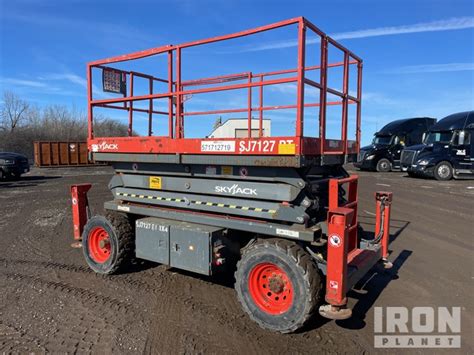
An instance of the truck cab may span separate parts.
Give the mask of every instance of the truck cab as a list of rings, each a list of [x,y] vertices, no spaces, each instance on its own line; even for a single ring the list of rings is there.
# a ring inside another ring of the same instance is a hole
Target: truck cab
[[[410,146],[403,151],[401,159],[402,170],[407,171],[410,176],[414,177],[418,176],[429,177],[433,177],[438,180],[449,180],[452,178],[474,178],[474,149],[473,145],[474,117],[474,111],[469,111],[452,114],[444,118],[430,128],[430,130],[426,133],[422,144]]]
[[[396,169],[400,169],[400,159],[402,150],[408,145],[412,145],[422,143],[423,135],[436,121],[436,119],[427,117],[402,119],[391,122],[385,126],[378,132],[375,132],[372,144],[361,148],[357,161],[354,166],[362,170],[374,170],[380,172],[387,172]]]

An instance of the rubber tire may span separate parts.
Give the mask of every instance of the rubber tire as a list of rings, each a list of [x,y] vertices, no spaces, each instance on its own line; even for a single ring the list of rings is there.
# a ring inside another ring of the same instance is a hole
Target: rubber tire
[[[107,217],[101,216],[95,216],[89,219],[84,228],[82,236],[83,253],[87,263],[92,270],[100,274],[114,274],[126,268],[133,259],[135,246],[134,239],[134,229],[129,218],[125,214],[117,213],[108,213]],[[96,227],[101,227],[105,229],[109,235],[111,246],[111,255],[107,261],[103,263],[97,263],[90,257],[88,246],[88,239],[89,233]]]
[[[419,176],[414,172],[407,172],[408,176],[413,178],[417,178]]]
[[[387,159],[386,158],[382,158],[377,162],[376,169],[377,172],[389,172],[392,170],[392,166],[391,162]],[[385,167],[384,168],[383,164],[386,163]]]
[[[302,327],[311,317],[320,301],[322,290],[321,278],[315,263],[302,247],[293,242],[282,239],[259,239],[242,250],[242,256],[237,265],[237,269],[235,273],[235,288],[238,300],[247,314],[264,329],[285,333],[293,332]],[[293,285],[293,303],[288,311],[279,315],[272,315],[261,310],[254,302],[250,294],[248,284],[248,277],[253,267],[264,262],[270,262],[281,268],[289,277]]]
[[[434,168],[433,174],[436,180],[443,181],[447,181],[452,179],[453,177],[453,168],[451,164],[447,161],[442,161],[438,163]],[[446,165],[449,169],[449,173],[448,177],[443,177],[438,174],[438,170],[440,166],[445,165]]]

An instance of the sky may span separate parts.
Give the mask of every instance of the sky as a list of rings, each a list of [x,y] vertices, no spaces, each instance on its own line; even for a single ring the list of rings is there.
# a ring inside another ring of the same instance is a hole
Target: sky
[[[362,118],[362,144],[369,144],[375,131],[394,119],[423,116],[441,118],[451,113],[474,109],[474,2],[455,0],[298,1],[216,0],[93,1],[83,0],[0,0],[0,92],[8,90],[40,107],[54,104],[70,106],[83,111],[86,106],[86,62],[168,44],[176,44],[239,31],[302,15],[364,60]],[[183,53],[183,76],[185,80],[216,75],[246,72],[257,73],[296,68],[296,28],[292,27],[234,41],[193,48]],[[194,95],[186,101],[186,112],[247,107],[247,91],[242,90],[218,94]],[[282,105],[295,103],[295,85],[288,83],[265,88],[264,105]],[[160,55],[137,62],[119,63],[118,68],[137,70],[161,77],[166,77],[166,58]],[[265,118],[272,118],[272,135],[286,135],[294,126],[294,110],[266,111]],[[207,135],[218,115],[186,117],[186,137],[194,137]],[[328,137],[337,139],[340,129],[340,107],[330,107],[328,111]],[[317,135],[317,115],[315,109],[307,109],[305,115],[305,135]],[[319,46],[315,37],[308,36],[307,64],[316,64]],[[100,114],[126,122],[126,113],[118,110],[100,110]],[[101,91],[100,73],[95,73],[95,98],[113,97]],[[146,128],[146,116],[137,114],[134,128],[141,134]],[[163,134],[167,124],[164,118],[154,120],[154,132]],[[340,89],[340,72],[329,73],[329,83]],[[318,101],[317,92],[307,89],[305,102]],[[137,82],[136,94],[145,90],[145,82]],[[157,100],[154,107],[166,109],[165,100]],[[245,114],[222,115],[222,119],[244,117]],[[258,103],[258,89],[252,92],[252,102]],[[350,91],[355,92],[354,81],[350,79]],[[329,55],[338,61],[338,52]],[[156,85],[155,93],[165,90]],[[350,108],[350,119],[356,111]]]

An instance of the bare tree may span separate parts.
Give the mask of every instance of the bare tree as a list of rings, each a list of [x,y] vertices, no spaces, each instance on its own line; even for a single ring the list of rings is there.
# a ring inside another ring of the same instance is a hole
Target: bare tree
[[[2,129],[10,132],[11,134],[15,129],[15,128],[21,124],[26,118],[29,107],[29,103],[21,99],[15,94],[6,90],[3,95],[3,103],[1,109],[1,125]]]
[[[42,107],[38,107],[22,99],[14,93],[8,92],[3,92],[3,101],[0,106],[0,151],[13,151],[25,154],[32,159],[33,155],[33,142],[41,140],[50,141],[84,141],[87,137],[87,118],[84,112],[72,107],[57,105],[49,105]],[[94,130],[97,137],[114,136],[127,136],[128,132],[128,125],[121,123],[102,115],[96,115],[94,126]]]

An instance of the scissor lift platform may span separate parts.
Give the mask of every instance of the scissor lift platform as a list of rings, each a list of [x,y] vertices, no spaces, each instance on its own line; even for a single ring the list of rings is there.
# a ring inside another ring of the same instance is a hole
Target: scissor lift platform
[[[89,147],[95,161],[129,161],[150,163],[202,164],[289,167],[300,167],[312,165],[339,165],[355,159],[360,146],[360,129],[362,62],[360,58],[325,34],[303,17],[299,17],[246,31],[177,45],[169,45],[139,52],[91,62],[87,67],[88,79]],[[186,58],[186,50],[192,47],[198,47],[205,51],[206,45],[275,30],[289,26],[297,26],[297,68],[258,73],[248,72],[190,80],[185,80],[182,75],[182,63]],[[184,137],[185,118],[198,120],[202,116],[243,113],[247,115],[247,137],[227,137],[216,139]],[[237,93],[247,89],[247,108],[226,108],[209,111],[188,111],[186,98],[212,93],[228,92]],[[128,111],[128,137],[94,137],[94,110],[99,108]],[[133,61],[146,57],[164,55],[168,57],[167,78],[160,78],[130,70],[112,68],[113,63]],[[291,110],[295,112],[294,125],[286,136],[264,137],[263,126],[263,116],[279,110]],[[296,86],[294,104],[265,105],[264,90],[281,84]],[[342,107],[338,123],[340,127],[340,139],[327,139],[326,124],[328,106],[338,106]],[[101,71],[105,91],[116,93],[118,97],[95,99],[93,89],[93,75],[96,70]],[[146,114],[148,119],[148,135],[134,136],[134,116],[136,112]],[[305,108],[316,108],[317,112],[307,118],[316,120],[317,132],[304,131]],[[328,87],[328,73],[331,68],[341,69],[341,79],[336,88]],[[154,119],[168,119],[168,131],[158,135],[152,132]],[[148,81],[149,89],[147,95],[134,95],[137,78]],[[306,48],[307,31],[320,41],[320,45]],[[168,111],[160,111],[154,108],[154,102],[159,99],[167,101]],[[317,93],[317,100],[305,101],[305,91],[312,90]],[[342,60],[338,62],[329,62],[329,51],[338,52]],[[316,56],[320,61],[315,65],[309,65],[305,63],[309,54]],[[167,87],[167,91],[154,92],[155,82]],[[349,105],[355,105],[355,114],[349,118]],[[356,84],[355,92],[349,92],[349,81]],[[353,136],[348,136],[348,125],[354,128]],[[258,119],[258,127],[254,128],[251,123]],[[258,92],[258,102],[253,98]],[[319,80],[314,80],[314,75],[318,76]]]

